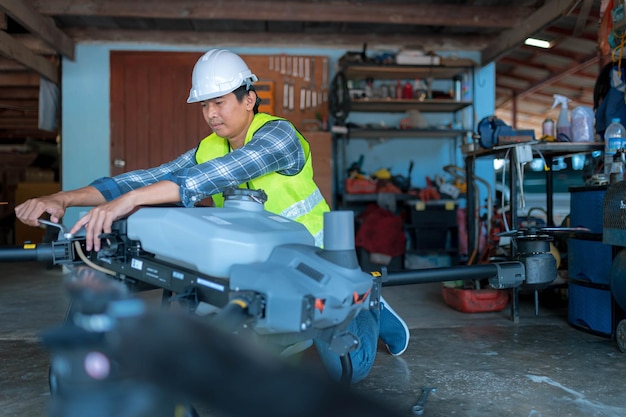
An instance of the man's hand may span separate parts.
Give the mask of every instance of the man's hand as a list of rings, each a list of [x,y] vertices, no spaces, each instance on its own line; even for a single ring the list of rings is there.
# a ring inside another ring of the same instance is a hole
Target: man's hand
[[[84,216],[77,221],[70,231],[70,233],[75,234],[83,227],[85,227],[86,235],[86,250],[92,250],[99,251],[101,247],[101,242],[100,235],[103,233],[111,233],[111,227],[113,222],[131,213],[136,207],[132,193],[128,193],[117,198],[109,202],[98,206],[92,209]]]
[[[39,226],[39,219],[44,213],[48,213],[52,222],[58,223],[65,213],[66,206],[61,194],[54,194],[52,195],[30,199],[23,203],[15,207],[16,217],[25,224],[32,226]]]
[[[64,214],[66,209],[71,206],[93,206],[101,204],[105,202],[104,197],[94,187],[89,186],[70,191],[62,191],[48,196],[33,198],[19,205],[15,209],[16,217],[22,222],[31,226],[39,226],[39,219],[44,213],[48,213],[52,222],[59,223]]]
[[[159,182],[130,191],[114,200],[100,203],[79,220],[71,229],[70,233],[75,234],[81,227],[85,226],[86,236],[86,249],[98,251],[101,247],[100,235],[103,233],[110,233],[112,224],[116,220],[130,214],[136,208],[142,205],[147,205],[180,202],[179,187],[176,183],[169,181],[161,181]]]

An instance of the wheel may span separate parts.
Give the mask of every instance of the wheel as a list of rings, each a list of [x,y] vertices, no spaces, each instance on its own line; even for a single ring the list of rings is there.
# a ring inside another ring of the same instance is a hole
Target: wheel
[[[616,329],[616,340],[618,348],[622,353],[626,353],[626,320],[621,320],[618,325]]]
[[[52,396],[56,395],[59,391],[59,380],[58,376],[55,372],[52,362],[49,366],[48,375],[49,389]],[[73,306],[72,300],[70,300],[66,309],[64,320],[64,323],[67,324],[71,319],[75,312]]]
[[[57,394],[59,390],[58,381],[57,375],[54,373],[52,365],[50,365],[49,368],[48,375],[49,389],[51,396],[53,396]]]

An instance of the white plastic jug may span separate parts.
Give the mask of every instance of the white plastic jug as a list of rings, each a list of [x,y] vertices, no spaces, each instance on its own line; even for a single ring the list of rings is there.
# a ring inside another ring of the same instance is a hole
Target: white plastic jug
[[[592,142],[595,140],[594,123],[595,117],[592,108],[588,106],[576,106],[571,113],[571,119],[572,141],[575,142]]]

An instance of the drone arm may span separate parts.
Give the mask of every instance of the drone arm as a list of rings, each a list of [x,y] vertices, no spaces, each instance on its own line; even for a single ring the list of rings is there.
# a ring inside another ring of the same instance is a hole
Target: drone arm
[[[480,279],[488,279],[491,286],[499,289],[516,287],[522,284],[525,279],[525,266],[520,262],[515,261],[487,264],[423,269],[393,272],[388,272],[388,279],[383,281],[382,286],[389,286],[441,282],[459,280],[468,281]]]

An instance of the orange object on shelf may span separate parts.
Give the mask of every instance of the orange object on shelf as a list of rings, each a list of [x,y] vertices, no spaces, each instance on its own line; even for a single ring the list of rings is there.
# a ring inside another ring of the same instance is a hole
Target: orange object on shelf
[[[371,179],[363,178],[349,178],[345,180],[345,192],[352,194],[371,194],[377,192],[377,181]]]
[[[500,311],[507,307],[509,299],[508,292],[503,290],[489,289],[469,289],[455,288],[442,286],[442,293],[444,302],[448,305],[459,311],[467,313],[494,312]]]

